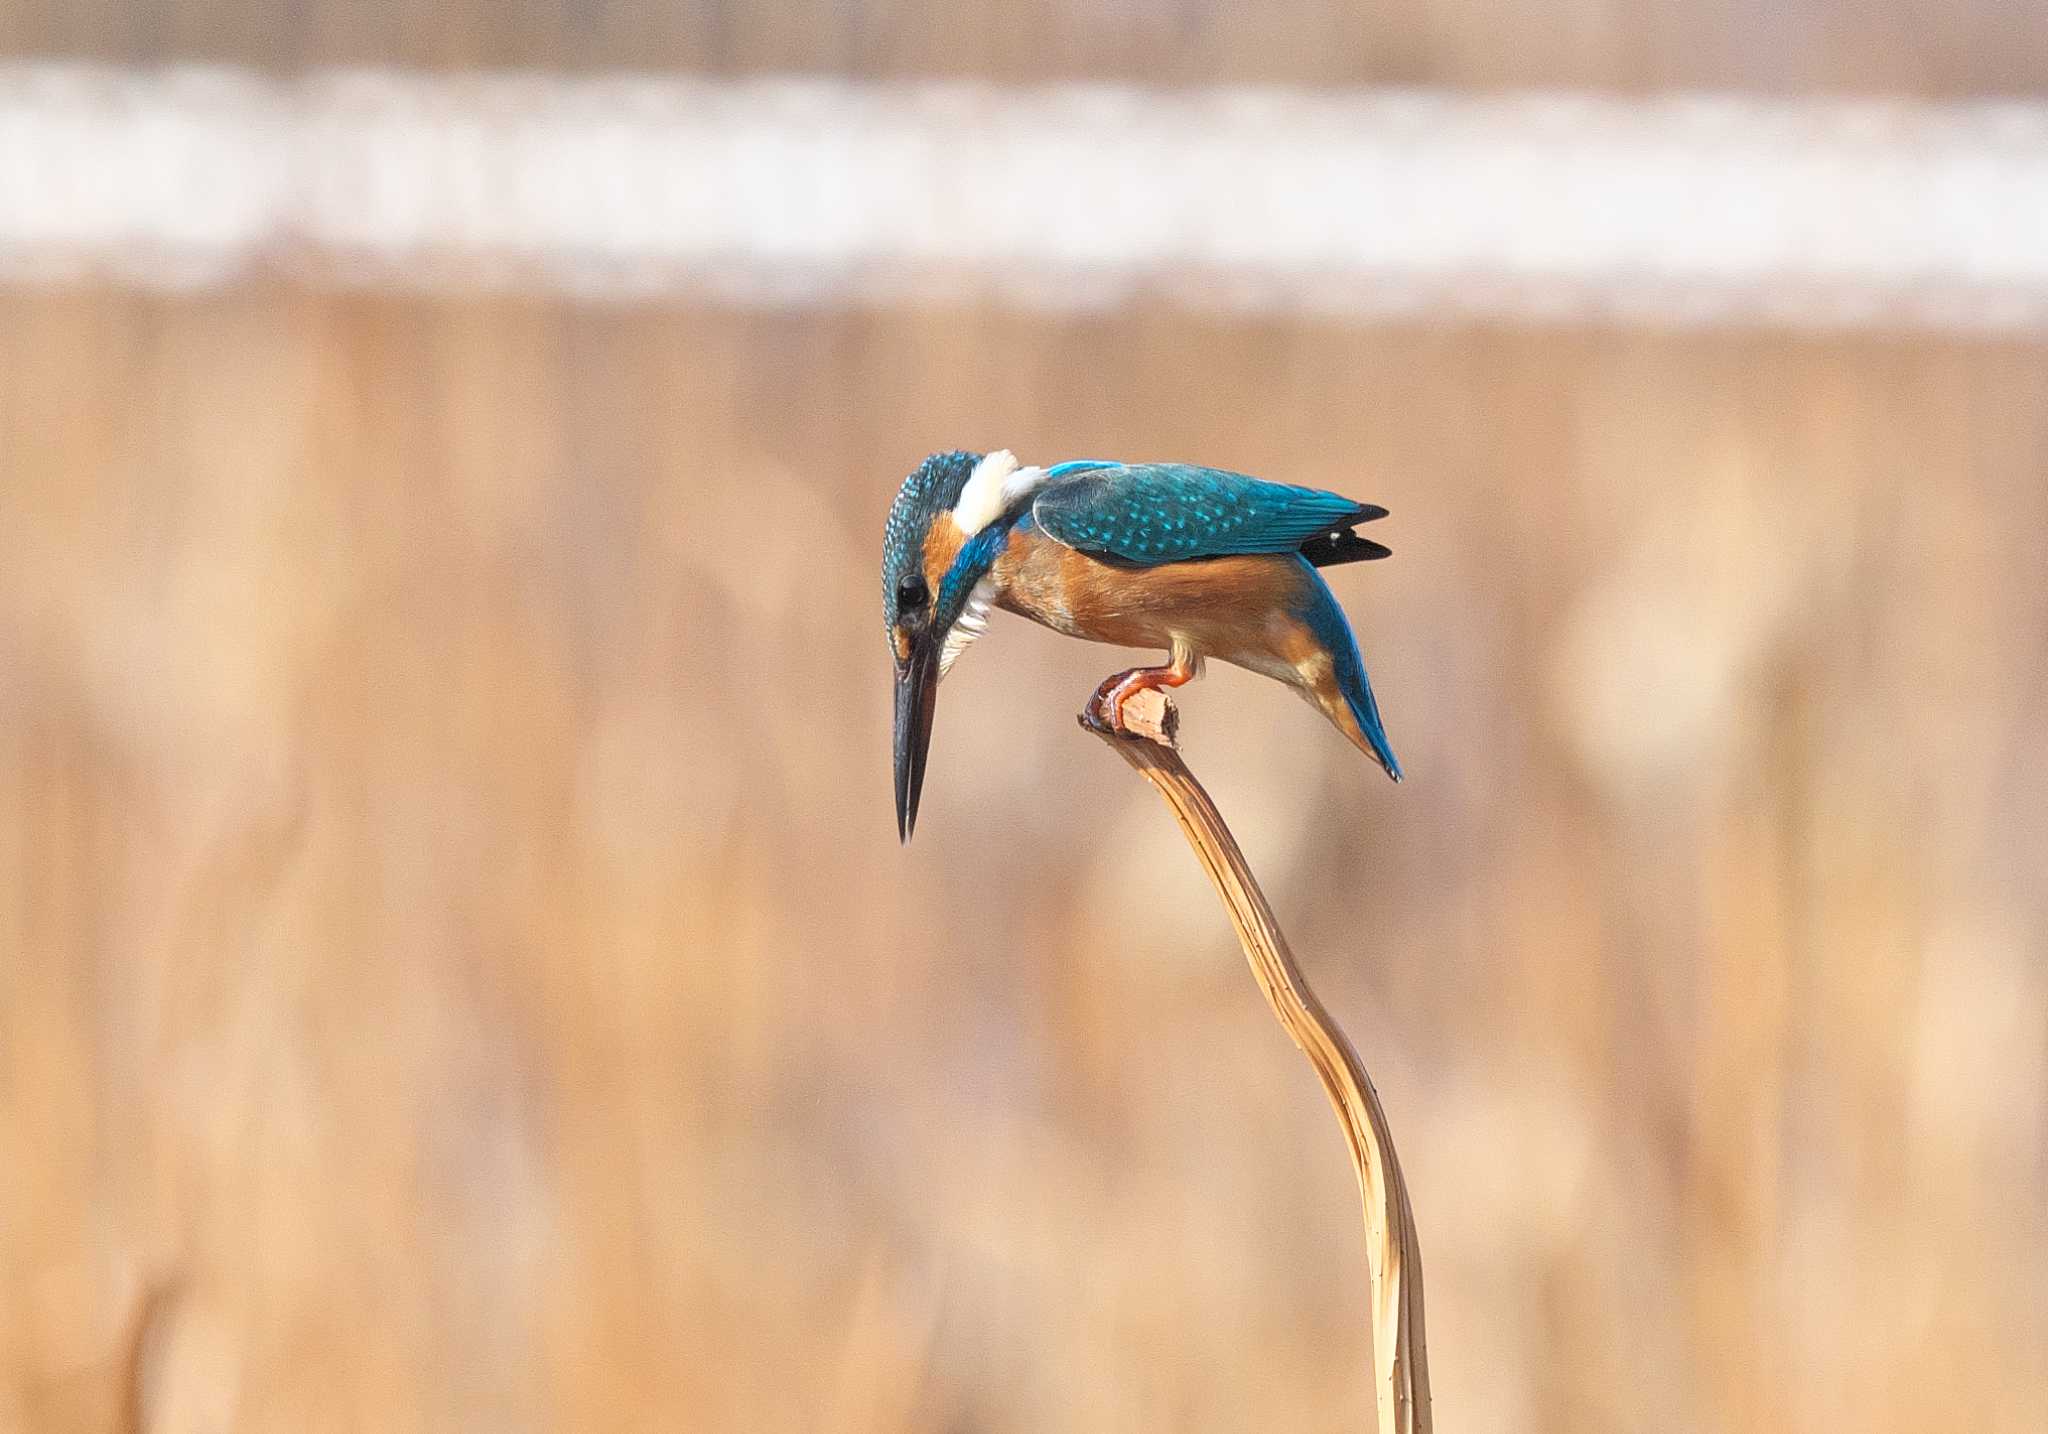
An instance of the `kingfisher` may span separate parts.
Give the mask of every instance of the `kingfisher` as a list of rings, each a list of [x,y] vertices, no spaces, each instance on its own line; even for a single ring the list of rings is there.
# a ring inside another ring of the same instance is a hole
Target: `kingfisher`
[[[935,453],[904,479],[884,529],[884,616],[895,657],[894,764],[899,838],[906,843],[914,831],[940,680],[986,628],[993,608],[1005,609],[1067,635],[1120,646],[1165,649],[1165,664],[1120,671],[1099,686],[1086,711],[1091,720],[1124,733],[1123,705],[1136,691],[1179,687],[1198,675],[1207,656],[1283,682],[1304,698],[1397,782],[1401,779],[1354,634],[1318,568],[1390,555],[1390,549],[1354,531],[1388,510],[1332,493],[1189,464],[1076,460],[1025,467],[1010,451]]]

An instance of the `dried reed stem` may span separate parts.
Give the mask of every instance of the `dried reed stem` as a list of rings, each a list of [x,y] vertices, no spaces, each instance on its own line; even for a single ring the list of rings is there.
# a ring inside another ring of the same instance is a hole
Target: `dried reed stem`
[[[1101,736],[1164,796],[1225,905],[1256,979],[1281,1024],[1314,1065],[1344,1129],[1363,1199],[1371,1293],[1374,1372],[1379,1434],[1427,1434],[1432,1426],[1424,1330],[1423,1289],[1419,1250],[1409,1199],[1385,1115],[1367,1072],[1344,1032],[1324,1007],[1294,959],[1270,907],[1227,825],[1174,746],[1175,710],[1163,693],[1140,691],[1124,703],[1125,734],[1114,733],[1084,711],[1082,725]]]

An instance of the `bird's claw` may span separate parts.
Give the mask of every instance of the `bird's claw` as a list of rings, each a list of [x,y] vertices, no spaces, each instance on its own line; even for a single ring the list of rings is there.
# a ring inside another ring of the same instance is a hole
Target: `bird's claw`
[[[1130,739],[1136,736],[1122,725],[1120,705],[1115,699],[1114,690],[1117,680],[1113,677],[1093,693],[1078,716],[1083,727],[1100,735],[1112,735]]]
[[[1079,715],[1080,725],[1094,733],[1133,742],[1151,741],[1171,747],[1175,745],[1176,715],[1169,700],[1162,703],[1160,712],[1156,716],[1139,709],[1134,715],[1126,715],[1127,701],[1141,692],[1161,692],[1157,686],[1144,680],[1147,670],[1135,669],[1106,679],[1092,695]]]
[[[1126,674],[1117,674],[1104,681],[1093,693],[1080,714],[1079,720],[1085,728],[1102,735],[1112,735],[1128,740],[1142,740],[1142,734],[1133,731],[1125,724],[1122,711]]]

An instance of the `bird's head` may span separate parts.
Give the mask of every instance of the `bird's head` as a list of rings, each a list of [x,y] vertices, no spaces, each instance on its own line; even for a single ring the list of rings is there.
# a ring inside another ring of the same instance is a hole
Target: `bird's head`
[[[884,614],[895,660],[894,764],[899,836],[906,842],[914,829],[940,680],[960,653],[984,630],[996,593],[993,570],[1014,520],[1041,470],[1020,469],[1012,453],[951,452],[932,455],[903,481],[890,512],[885,532],[883,562]]]

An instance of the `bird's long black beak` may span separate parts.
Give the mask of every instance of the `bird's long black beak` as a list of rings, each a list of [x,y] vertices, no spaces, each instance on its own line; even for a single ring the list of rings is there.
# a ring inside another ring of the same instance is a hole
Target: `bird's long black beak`
[[[914,830],[933,723],[938,683],[939,644],[927,633],[912,638],[910,657],[897,665],[894,734],[895,788],[900,840],[907,844]]]

